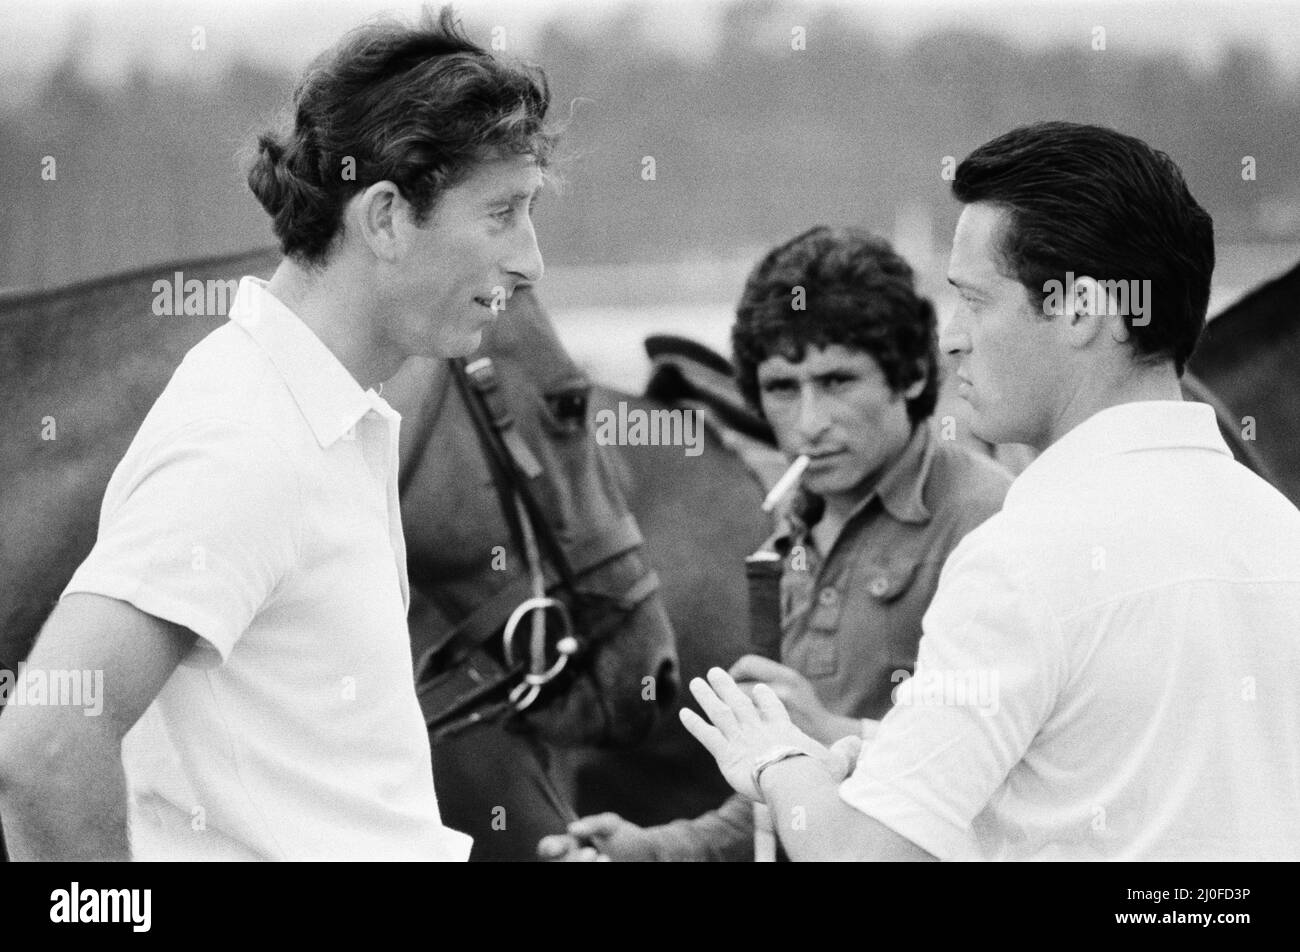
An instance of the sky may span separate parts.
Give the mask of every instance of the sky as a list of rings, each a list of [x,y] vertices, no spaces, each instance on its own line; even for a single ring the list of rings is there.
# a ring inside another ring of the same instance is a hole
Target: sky
[[[0,78],[21,87],[39,79],[64,53],[77,26],[91,54],[82,67],[89,75],[109,81],[122,75],[133,59],[142,59],[160,70],[188,70],[194,58],[191,43],[194,28],[202,26],[214,63],[232,52],[295,70],[351,26],[378,12],[419,13],[417,0],[0,0]],[[1175,50],[1198,64],[1212,66],[1228,42],[1245,42],[1269,49],[1284,75],[1300,77],[1300,0],[912,0],[825,0],[860,20],[875,34],[901,43],[936,26],[973,25],[1033,48],[1088,36],[1095,25],[1107,27],[1109,42],[1149,49]],[[642,12],[653,42],[687,53],[704,53],[722,41],[714,24],[724,4],[718,0],[460,0],[455,7],[470,25],[499,25],[526,56],[530,37],[549,19],[556,18],[577,31],[608,20],[630,5]],[[803,3],[779,4],[779,15],[797,23]]]

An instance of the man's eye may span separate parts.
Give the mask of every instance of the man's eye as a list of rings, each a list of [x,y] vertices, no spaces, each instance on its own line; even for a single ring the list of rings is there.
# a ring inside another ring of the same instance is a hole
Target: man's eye
[[[513,207],[507,207],[493,212],[491,217],[498,221],[504,222],[509,220],[513,216],[515,211]]]
[[[761,389],[763,393],[775,395],[788,395],[794,391],[794,385],[788,381],[771,381],[761,385]]]

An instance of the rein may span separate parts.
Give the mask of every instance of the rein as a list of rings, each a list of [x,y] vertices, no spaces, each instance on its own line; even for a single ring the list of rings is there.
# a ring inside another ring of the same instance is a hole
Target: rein
[[[527,578],[513,581],[474,609],[422,656],[416,667],[417,692],[424,702],[500,632],[504,662],[498,674],[464,691],[442,710],[425,715],[432,744],[483,722],[526,710],[536,701],[544,687],[571,670],[571,663],[597,641],[613,633],[636,607],[659,588],[654,571],[643,571],[627,590],[613,599],[581,591],[578,577],[644,544],[634,518],[628,513],[575,568],[543,512],[532,486],[545,471],[519,433],[502,393],[491,360],[485,357],[468,363],[463,359],[451,360],[451,378],[467,408],[497,489],[501,511],[528,568]],[[555,661],[547,663],[547,612],[557,615],[562,632],[555,644]],[[560,598],[547,595],[546,563],[555,571]],[[525,653],[516,643],[526,618],[529,622]],[[590,617],[601,608],[599,621]]]

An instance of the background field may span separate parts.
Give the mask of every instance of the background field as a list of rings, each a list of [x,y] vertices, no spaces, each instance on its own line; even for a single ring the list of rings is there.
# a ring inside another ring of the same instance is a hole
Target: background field
[[[957,207],[941,174],[944,163],[1016,124],[1045,117],[1101,122],[1141,135],[1179,160],[1195,193],[1215,217],[1221,252],[1213,310],[1300,258],[1300,8],[1296,2],[1027,0],[928,0],[807,3],[568,0],[458,2],[471,36],[547,68],[565,134],[557,186],[545,199],[537,224],[549,271],[542,296],[580,357],[626,387],[643,371],[638,342],[647,330],[673,330],[725,346],[730,305],[761,250],[815,223],[854,223],[888,235],[913,262],[942,313],[949,304],[942,277]],[[40,6],[0,3],[0,287],[41,287],[187,257],[242,250],[271,241],[265,216],[242,183],[241,153],[285,106],[296,76],[312,55],[377,10],[417,15],[417,2],[303,0],[49,0]],[[41,178],[46,156],[57,161],[57,179]],[[642,177],[646,156],[655,159],[655,179]],[[1254,160],[1254,178],[1241,175],[1245,157]]]

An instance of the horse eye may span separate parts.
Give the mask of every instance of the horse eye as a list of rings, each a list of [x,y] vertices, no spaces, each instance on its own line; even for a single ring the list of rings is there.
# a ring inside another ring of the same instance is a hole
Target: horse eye
[[[585,427],[588,407],[589,388],[584,387],[580,389],[573,389],[547,395],[547,401],[552,418],[567,432],[577,432]]]

